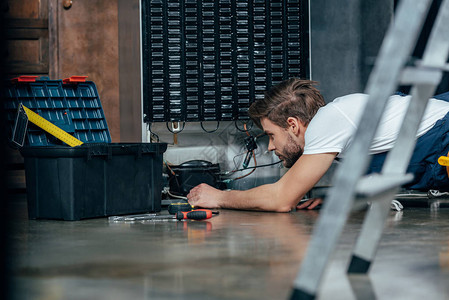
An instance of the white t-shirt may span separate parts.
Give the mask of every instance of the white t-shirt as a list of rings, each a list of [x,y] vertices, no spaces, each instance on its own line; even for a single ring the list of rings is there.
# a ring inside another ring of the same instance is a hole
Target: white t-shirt
[[[308,126],[305,133],[305,143],[304,154],[313,154],[335,152],[339,153],[337,157],[344,157],[345,152],[351,143],[361,117],[368,99],[368,95],[358,93],[337,98],[332,102],[319,109],[317,113],[311,121]],[[391,149],[400,129],[400,126],[405,115],[411,96],[391,96],[388,102],[387,107],[379,125],[372,144],[370,148],[370,154],[382,153]],[[449,102],[435,99],[430,99],[418,131],[417,137],[424,135],[427,131],[431,129],[437,121],[445,116],[449,110]]]

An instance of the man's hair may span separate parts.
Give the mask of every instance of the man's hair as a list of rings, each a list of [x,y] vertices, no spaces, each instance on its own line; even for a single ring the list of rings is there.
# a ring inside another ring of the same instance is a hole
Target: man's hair
[[[249,108],[249,115],[259,128],[262,128],[260,120],[263,118],[267,118],[272,122],[282,128],[288,128],[287,118],[292,117],[296,117],[306,125],[308,125],[320,107],[325,105],[324,99],[318,89],[313,86],[319,84],[315,81],[292,78],[287,80],[283,81],[266,92],[264,98],[256,101]]]

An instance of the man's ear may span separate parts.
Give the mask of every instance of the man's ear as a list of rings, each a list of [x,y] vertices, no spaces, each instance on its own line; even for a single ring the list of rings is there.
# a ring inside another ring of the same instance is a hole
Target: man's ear
[[[292,132],[292,133],[296,135],[300,132],[301,129],[300,124],[301,126],[300,122],[297,118],[293,117],[288,117],[287,121],[288,127]]]
[[[289,117],[287,120],[288,128],[293,131],[291,132],[296,135],[297,135],[301,133],[305,134],[304,133],[307,127],[302,121],[295,117]]]

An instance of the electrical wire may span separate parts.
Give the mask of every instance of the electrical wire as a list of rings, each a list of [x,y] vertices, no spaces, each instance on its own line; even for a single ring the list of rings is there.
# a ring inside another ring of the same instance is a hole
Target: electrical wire
[[[156,133],[150,132],[150,139],[154,139],[153,138],[157,141],[155,142],[158,143],[160,142],[160,138],[159,137]]]
[[[152,122],[148,123],[148,130],[150,133],[150,142],[153,142],[153,139],[155,139],[157,144],[158,142],[159,144],[160,139],[158,135],[151,130],[152,123],[150,123]]]
[[[238,131],[245,132],[246,130],[246,129],[244,130],[240,129],[237,124],[238,121],[236,120],[234,123],[235,127]],[[254,124],[252,120],[250,120],[251,124],[250,128],[249,129],[250,131],[253,127],[253,123]],[[244,124],[246,124],[245,122]]]
[[[257,165],[252,167],[248,167],[243,169],[234,170],[229,172],[219,174],[219,175],[224,176],[232,174],[239,171],[245,171],[243,170],[253,169],[250,173],[246,174],[246,175],[235,178],[231,178],[223,180],[222,181],[222,182],[227,183],[240,179],[244,178],[248,176],[254,172],[256,168],[258,168],[270,166],[278,164],[282,162],[283,161],[278,161],[278,162],[262,165]]]
[[[175,172],[170,168],[169,163],[165,160],[163,161],[165,165],[170,172],[173,176],[176,176]]]
[[[265,167],[272,166],[280,163],[283,161],[278,161],[273,163],[262,165],[249,167],[236,170],[230,171],[233,173],[246,170],[249,169],[255,169]],[[227,174],[222,174],[225,175]]]
[[[179,199],[188,200],[187,197],[183,196],[175,195],[173,194],[169,191],[167,191],[167,194],[171,197]]]
[[[218,130],[220,123],[221,122],[217,121],[217,125],[215,129],[214,130],[210,130],[210,131],[205,129],[203,125],[203,123],[201,120],[200,125],[204,132],[205,131],[207,133],[212,133]]]
[[[234,170],[237,170],[238,168],[237,162],[235,160],[236,158],[245,154],[245,152],[238,154],[234,156],[233,160],[234,164]],[[230,171],[232,173],[236,171]],[[238,164],[240,165],[240,161]]]
[[[246,177],[250,175],[255,172],[256,168],[253,168],[250,172],[242,176],[235,178],[232,179],[234,180],[238,180]],[[255,167],[257,167],[257,163],[256,158],[253,150],[252,152],[251,150],[254,161]]]
[[[246,153],[243,153],[235,155],[233,159],[235,170],[228,172],[226,173],[228,174],[232,174],[232,173],[236,172],[237,168],[237,165],[235,161],[236,157],[240,156],[245,154]],[[246,136],[251,136],[251,135],[248,130],[247,127],[246,123],[244,123],[244,132],[248,135]],[[252,154],[254,157],[255,159],[255,154],[253,149]],[[248,152],[249,151],[245,152],[248,153]]]
[[[244,127],[245,133],[248,135],[246,136],[251,136],[249,132],[248,131],[246,123],[244,123]]]
[[[178,186],[180,186],[179,184],[178,179],[175,172],[171,169],[170,164],[165,160],[163,160],[163,162],[167,168],[174,177]],[[167,190],[167,194],[172,197],[175,198],[187,200],[187,197],[183,196],[177,195],[172,194],[169,190]]]

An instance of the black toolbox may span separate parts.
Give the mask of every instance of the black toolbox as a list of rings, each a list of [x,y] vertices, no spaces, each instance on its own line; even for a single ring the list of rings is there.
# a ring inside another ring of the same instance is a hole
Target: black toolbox
[[[20,150],[25,162],[28,209],[29,218],[34,219],[39,218],[73,220],[112,215],[148,212],[159,212],[161,208],[162,156],[166,148],[165,144],[138,143],[140,144],[86,144],[76,147],[53,146],[49,147],[25,147]]]
[[[12,129],[19,104],[22,103],[49,121],[80,139],[84,144],[74,147],[67,146],[60,141],[42,131],[39,127],[29,123],[24,146],[20,150],[25,162],[26,183],[28,206],[28,215],[30,219],[54,219],[73,220],[114,215],[150,212],[157,212],[161,211],[162,169],[163,155],[168,145],[164,143],[110,143],[110,137],[95,84],[88,81],[75,82],[58,80],[40,79],[20,81],[20,78],[7,85],[4,107]]]

